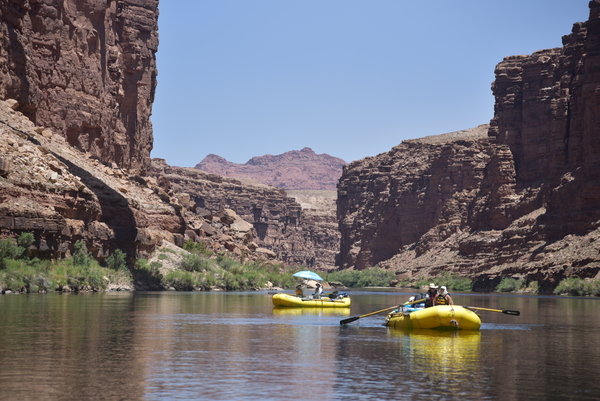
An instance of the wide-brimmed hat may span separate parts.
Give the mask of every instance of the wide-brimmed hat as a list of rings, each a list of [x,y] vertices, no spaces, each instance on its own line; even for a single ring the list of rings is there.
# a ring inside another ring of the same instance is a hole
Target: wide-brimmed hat
[[[440,287],[440,291],[443,292],[447,292],[447,288],[445,286],[441,286],[443,287]]]
[[[430,283],[429,288],[436,289],[438,288],[434,283]]]

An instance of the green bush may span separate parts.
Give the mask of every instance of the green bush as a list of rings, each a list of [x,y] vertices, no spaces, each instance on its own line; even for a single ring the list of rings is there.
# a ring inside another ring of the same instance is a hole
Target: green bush
[[[72,258],[74,265],[81,266],[89,266],[94,260],[88,250],[84,241],[80,240],[74,244],[74,252]]]
[[[183,259],[181,263],[181,268],[186,271],[190,272],[194,272],[213,271],[213,262],[210,260],[197,254],[187,254]]]
[[[222,278],[223,283],[226,290],[233,291],[240,290],[242,287],[239,277],[229,272],[225,272]]]
[[[183,249],[191,253],[209,257],[213,255],[213,254],[214,253],[207,249],[206,244],[203,242],[197,242],[191,239],[188,239],[184,244]]]
[[[525,280],[512,278],[504,277],[501,281],[496,287],[495,290],[497,292],[514,292],[519,290],[523,287],[524,281]]]
[[[172,287],[176,290],[181,291],[192,291],[196,288],[200,286],[200,284],[195,278],[191,271],[174,270],[167,273],[164,279],[165,284]]]
[[[117,249],[106,259],[107,267],[115,271],[124,270],[128,270],[126,262],[126,254],[119,249]]]
[[[35,238],[33,234],[31,233],[25,232],[21,234],[17,240],[17,244],[22,247],[27,249],[35,242]]]
[[[160,271],[162,264],[158,262],[153,262],[149,264],[147,259],[139,259],[135,264],[133,271],[133,276],[136,281],[140,281],[148,284],[152,290],[162,289],[162,283],[163,277]]]
[[[75,257],[71,261],[67,260],[66,262],[67,285],[76,291],[86,291],[90,290],[95,291],[102,291],[106,289],[108,283],[103,279],[106,276],[107,270],[99,266],[97,262],[90,258],[85,260],[87,264],[83,265],[75,263]]]
[[[444,271],[436,280],[440,283],[439,286],[446,286],[449,290],[451,289],[455,291],[471,291],[473,284],[471,279],[461,276],[457,274],[450,274]]]
[[[0,241],[0,259],[11,259],[15,260],[20,258],[26,250],[23,246],[18,246],[14,239],[8,238]]]
[[[591,284],[591,291],[590,295],[595,296],[600,296],[600,280],[596,280],[598,281],[593,281]]]
[[[537,281],[533,281],[529,283],[526,289],[527,290],[530,292],[537,293],[539,292],[539,284]]]
[[[424,278],[416,281],[412,286],[413,288],[417,288],[428,287],[430,283],[434,282],[435,284],[436,278]]]
[[[211,287],[219,285],[222,286],[222,282],[221,280],[217,280],[217,278],[214,273],[210,272],[206,272],[202,275],[200,283],[204,289],[208,289]]]
[[[339,282],[343,284],[344,286],[352,288],[358,288],[378,286],[389,287],[391,281],[395,280],[396,276],[393,272],[377,267],[373,267],[362,271],[352,270],[340,271],[324,274],[324,278],[326,281]]]
[[[243,274],[247,270],[253,270],[252,264],[250,264],[245,266],[241,263],[232,259],[219,255],[217,258],[217,263],[219,267],[235,275]],[[261,269],[263,268],[258,268]]]
[[[561,281],[554,291],[555,294],[567,294],[573,296],[578,296],[591,295],[594,291],[594,285],[576,276],[572,276]]]

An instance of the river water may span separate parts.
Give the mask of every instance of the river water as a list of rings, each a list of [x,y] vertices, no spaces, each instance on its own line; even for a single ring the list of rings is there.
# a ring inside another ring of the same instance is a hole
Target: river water
[[[541,296],[458,293],[453,294],[456,304],[496,309],[522,311],[520,317],[482,310],[483,324],[480,331],[439,332],[434,330],[405,332],[381,326],[385,314],[364,317],[344,327],[338,323],[344,318],[366,314],[406,301],[412,293],[406,290],[349,290],[353,306],[347,310],[275,309],[267,292],[115,293],[0,295],[0,399],[31,400],[266,400],[285,399],[328,400],[437,399],[460,400],[600,400],[600,299]]]

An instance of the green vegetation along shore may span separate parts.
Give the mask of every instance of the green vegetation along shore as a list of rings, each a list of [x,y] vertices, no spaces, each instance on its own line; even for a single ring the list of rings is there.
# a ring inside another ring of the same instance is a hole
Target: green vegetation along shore
[[[91,256],[83,241],[75,242],[72,256],[58,261],[36,259],[29,255],[29,249],[35,240],[31,233],[24,233],[16,240],[9,238],[0,241],[0,293],[39,293],[55,291],[69,292],[127,290],[161,290],[194,291],[215,290],[238,291],[271,288],[292,289],[299,280],[292,275],[297,271],[305,268],[285,268],[280,264],[261,262],[242,263],[223,254],[216,255],[206,249],[203,243],[189,241],[181,248],[160,248],[154,261],[142,259],[130,267],[124,253],[118,249],[105,260],[102,266]],[[360,271],[352,270],[320,272],[325,281],[349,288],[380,287],[414,288],[419,289],[427,287],[430,282],[445,286],[451,291],[471,291],[473,281],[455,274],[443,273],[439,276],[422,278],[413,283],[406,279],[397,281],[395,273],[376,267]],[[574,276],[561,281],[554,294],[576,296],[600,296],[600,281],[587,281]],[[527,283],[519,279],[506,277],[496,288],[496,292],[521,292],[538,293],[538,282]],[[172,262],[172,256],[177,256],[176,262]]]

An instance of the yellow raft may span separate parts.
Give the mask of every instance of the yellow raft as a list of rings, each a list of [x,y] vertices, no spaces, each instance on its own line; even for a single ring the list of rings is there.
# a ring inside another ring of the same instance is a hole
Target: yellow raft
[[[273,295],[272,299],[273,303],[276,307],[308,307],[331,308],[343,308],[350,307],[351,302],[349,296],[340,297],[333,299],[326,297],[322,297],[321,299],[301,298],[297,296],[281,293]]]
[[[388,314],[385,320],[385,325],[391,327],[399,329],[452,329],[479,330],[481,323],[480,316],[474,312],[461,306],[440,305],[411,312],[403,312],[402,310]]]

